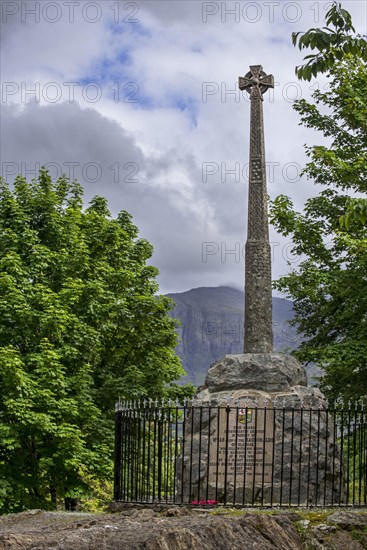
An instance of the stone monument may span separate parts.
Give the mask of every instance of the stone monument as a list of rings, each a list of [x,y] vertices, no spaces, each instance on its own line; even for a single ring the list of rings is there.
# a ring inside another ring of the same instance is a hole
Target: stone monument
[[[266,178],[263,111],[263,94],[269,88],[274,88],[274,80],[272,75],[266,75],[261,66],[251,66],[245,77],[240,77],[239,82],[240,90],[246,90],[249,94],[251,102],[249,171],[248,224],[247,240],[245,250],[245,304],[244,353],[270,353],[273,349],[272,318],[271,252],[269,240],[267,193]]]
[[[291,504],[314,504],[323,496],[326,505],[343,499],[342,466],[332,421],[328,415],[326,399],[318,389],[307,387],[307,377],[303,367],[294,357],[273,351],[272,316],[271,255],[269,238],[263,114],[263,94],[274,85],[273,76],[265,73],[260,65],[253,65],[245,76],[239,78],[239,87],[249,94],[251,103],[248,214],[248,227],[245,254],[245,304],[244,353],[240,355],[227,355],[210,367],[203,386],[199,390],[193,404],[202,404],[189,412],[183,444],[184,451],[177,464],[178,482],[183,499],[188,502],[202,499],[204,491],[206,497],[220,502],[251,503],[261,499],[261,503],[282,503],[282,495]],[[306,410],[319,412],[306,414]]]

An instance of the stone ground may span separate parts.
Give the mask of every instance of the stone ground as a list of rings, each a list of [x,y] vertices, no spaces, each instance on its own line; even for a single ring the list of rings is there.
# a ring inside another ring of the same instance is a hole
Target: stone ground
[[[256,550],[302,550],[354,550],[367,549],[367,510],[352,511],[347,509],[333,510],[264,511],[256,510],[192,510],[177,507],[161,509],[131,508],[108,514],[90,514],[55,512],[46,512],[35,510],[0,517],[0,550],[95,550],[198,550]]]

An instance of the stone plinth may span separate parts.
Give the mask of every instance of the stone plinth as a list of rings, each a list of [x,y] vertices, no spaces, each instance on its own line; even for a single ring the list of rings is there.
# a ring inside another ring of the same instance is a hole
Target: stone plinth
[[[276,392],[289,390],[295,386],[307,386],[307,377],[304,369],[300,363],[294,358],[288,355],[273,352],[275,353],[253,354],[227,355],[210,367],[201,391],[196,397],[200,399],[208,398],[212,394],[222,391],[231,391],[241,389],[245,389],[258,390],[268,392]]]
[[[345,500],[342,463],[333,422],[324,396],[317,388],[307,388],[307,378],[303,367],[294,358],[279,353],[227,355],[209,369],[205,382],[193,402],[194,408],[189,410],[184,432],[183,453],[177,463],[178,492],[186,502],[209,500],[237,504],[263,503],[264,505],[291,504],[305,505],[338,503]]]

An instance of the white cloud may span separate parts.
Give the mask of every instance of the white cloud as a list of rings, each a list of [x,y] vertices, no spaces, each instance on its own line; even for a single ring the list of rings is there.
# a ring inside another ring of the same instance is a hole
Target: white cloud
[[[51,8],[40,16],[39,24],[30,13],[21,14],[22,4],[32,9],[37,2],[23,2],[11,2],[20,9],[13,15],[3,13],[2,79],[8,93],[3,99],[2,158],[8,172],[22,163],[29,171],[38,163],[53,162],[68,169],[69,162],[79,162],[74,171],[85,186],[87,199],[97,193],[108,196],[114,213],[121,209],[129,209],[141,231],[155,246],[154,263],[160,268],[162,291],[178,291],[197,286],[227,284],[242,285],[243,266],[237,252],[245,240],[247,183],[242,174],[248,161],[249,120],[250,105],[245,96],[230,94],[236,88],[238,76],[246,73],[250,64],[261,63],[266,72],[274,74],[277,87],[265,99],[266,154],[269,165],[268,186],[271,197],[281,192],[290,194],[299,209],[314,190],[310,182],[292,182],[297,168],[306,162],[302,143],[315,141],[314,133],[298,126],[298,115],[291,109],[294,95],[309,97],[311,85],[297,82],[293,67],[302,62],[303,54],[291,46],[290,33],[323,24],[326,2],[249,2],[205,3],[196,1],[90,2],[86,0],[75,3],[73,21],[70,16],[70,5],[60,1],[61,19],[53,24],[48,20],[56,15]],[[287,244],[271,231],[275,254],[272,273],[277,277],[286,270]],[[357,29],[362,31],[367,9],[363,2],[343,2],[352,14]],[[204,243],[215,243],[212,254],[203,261],[202,254]],[[221,11],[224,3],[227,8],[241,6],[240,15]],[[100,180],[93,183],[96,169],[91,162],[101,166]],[[240,179],[226,172],[240,166]],[[203,178],[208,162],[215,173]],[[39,104],[25,91],[35,89]],[[74,102],[67,82],[74,82]],[[93,23],[99,9],[101,18]],[[210,92],[203,100],[203,90]]]

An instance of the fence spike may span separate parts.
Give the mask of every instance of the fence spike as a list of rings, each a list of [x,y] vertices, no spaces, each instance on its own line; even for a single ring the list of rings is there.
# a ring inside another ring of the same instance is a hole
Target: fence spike
[[[232,400],[232,396],[231,395],[227,395],[226,400],[227,406],[229,406]]]

